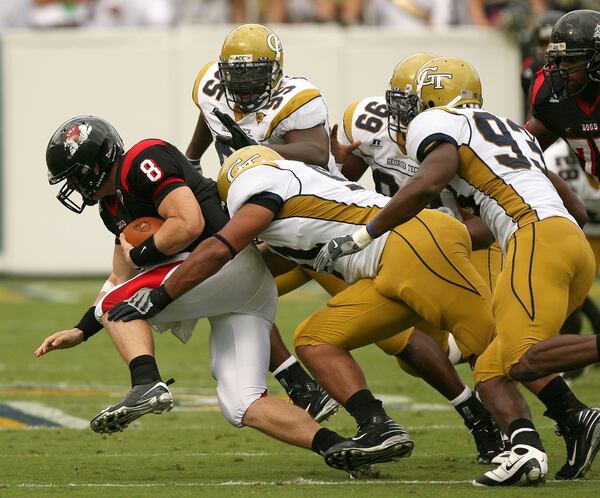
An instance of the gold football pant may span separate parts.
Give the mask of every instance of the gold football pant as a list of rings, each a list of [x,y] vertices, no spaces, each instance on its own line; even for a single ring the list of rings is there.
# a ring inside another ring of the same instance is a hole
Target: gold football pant
[[[329,343],[350,350],[385,339],[424,320],[438,329],[450,330],[458,340],[476,355],[481,354],[490,341],[494,328],[491,306],[491,294],[485,283],[470,261],[470,239],[467,230],[462,223],[434,210],[424,210],[415,218],[393,230],[389,235],[380,260],[378,273],[372,280],[366,279],[351,285],[328,301],[327,306],[306,319],[296,330],[295,346]]]
[[[567,316],[582,303],[592,284],[595,274],[595,263],[593,253],[582,231],[572,221],[559,217],[552,217],[520,227],[508,242],[505,264],[497,282],[493,300],[493,308],[497,326],[497,335],[485,352],[477,361],[475,369],[475,382],[482,382],[498,376],[508,376],[512,366],[516,364],[531,346],[558,334]]]

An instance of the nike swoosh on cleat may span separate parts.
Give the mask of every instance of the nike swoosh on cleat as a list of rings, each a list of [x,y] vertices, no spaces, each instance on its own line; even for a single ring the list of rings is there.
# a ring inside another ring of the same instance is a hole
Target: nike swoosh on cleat
[[[524,455],[522,456],[514,462],[513,461],[512,466],[508,461],[506,465],[506,470],[509,471],[522,459],[527,455]]]
[[[568,461],[569,465],[574,466],[575,464],[576,455],[577,451],[577,441],[575,441],[575,444],[573,450],[573,454],[572,458],[569,458]]]

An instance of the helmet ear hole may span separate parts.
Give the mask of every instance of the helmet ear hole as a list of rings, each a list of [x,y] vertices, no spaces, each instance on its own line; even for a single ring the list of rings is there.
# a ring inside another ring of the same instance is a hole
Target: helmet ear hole
[[[434,101],[430,100],[427,103],[427,107],[430,108],[436,107],[435,106],[435,105]]]

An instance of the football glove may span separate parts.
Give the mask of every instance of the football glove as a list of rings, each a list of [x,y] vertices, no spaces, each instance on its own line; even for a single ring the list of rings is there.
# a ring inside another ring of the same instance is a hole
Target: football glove
[[[122,321],[127,322],[139,319],[146,320],[156,315],[170,304],[173,300],[167,293],[164,285],[154,289],[144,288],[139,290],[135,294],[125,301],[117,303],[108,313],[108,321]]]
[[[334,238],[322,247],[313,264],[315,271],[320,272],[332,272],[336,262],[339,258],[353,254],[363,249],[372,242],[373,239],[364,226],[352,235],[347,235]]]
[[[235,150],[238,150],[244,147],[254,145],[258,145],[258,142],[249,137],[235,121],[231,116],[222,112],[215,108],[212,112],[218,118],[231,134],[231,138],[224,135],[217,135],[215,140]]]

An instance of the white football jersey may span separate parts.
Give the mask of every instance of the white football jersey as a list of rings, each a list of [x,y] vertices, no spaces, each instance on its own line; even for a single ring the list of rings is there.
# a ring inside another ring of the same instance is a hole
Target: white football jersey
[[[220,135],[230,136],[229,132],[212,112],[214,108],[233,117],[246,134],[258,142],[266,144],[282,144],[286,143],[283,137],[288,131],[308,129],[322,124],[329,132],[328,111],[320,91],[305,78],[283,76],[272,94],[270,101],[260,110],[246,115],[232,111],[227,102],[224,89],[218,78],[218,62],[212,61],[201,69],[195,81],[192,96],[195,103],[202,112],[205,120],[213,136]],[[230,148],[215,141],[221,164],[233,152]],[[328,168],[333,175],[339,171],[330,152]]]
[[[581,168],[579,160],[567,143],[563,140],[559,139],[544,152],[544,158],[548,169],[554,172],[567,182],[570,187],[582,202],[585,207],[590,219],[586,224],[583,229],[586,234],[593,236],[600,236],[600,184],[597,179],[587,173]]]
[[[388,116],[385,98],[380,96],[365,98],[348,106],[344,114],[342,132],[339,139],[340,143],[348,145],[355,141],[362,141],[361,145],[352,153],[361,158],[369,167],[372,171],[373,178],[377,192],[392,197],[414,174],[418,168],[417,163],[402,153],[397,143],[393,141],[388,132]]]
[[[283,205],[268,228],[260,234],[260,239],[265,241],[273,251],[305,267],[312,269],[312,265],[322,246],[335,237],[348,235],[367,223],[390,199],[384,196],[362,188],[359,184],[331,175],[320,168],[308,166],[298,161],[279,160],[251,167],[238,175],[230,186],[227,201],[228,210],[232,217],[253,196],[264,193],[274,194],[282,200]],[[377,268],[388,234],[377,239],[361,252],[339,259],[335,264],[334,273],[349,283],[368,277],[374,277],[377,273]]]
[[[547,177],[545,164],[539,146],[533,136],[522,127],[509,120],[478,109],[460,109],[434,108],[419,114],[410,124],[407,136],[407,153],[421,162],[429,150],[442,141],[449,142],[457,146],[460,160],[457,173],[448,184],[456,191],[459,202],[461,197],[473,198],[479,209],[479,214],[505,252],[509,238],[518,228],[535,221],[555,216],[564,217],[577,224],[564,206],[562,200]]]

